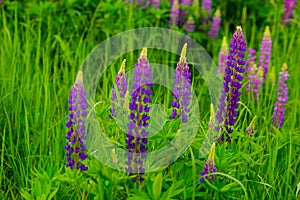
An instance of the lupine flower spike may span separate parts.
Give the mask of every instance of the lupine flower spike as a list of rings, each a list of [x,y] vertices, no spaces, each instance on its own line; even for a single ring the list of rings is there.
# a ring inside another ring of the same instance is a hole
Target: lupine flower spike
[[[210,20],[210,16],[212,5],[212,0],[203,0],[202,3],[202,11],[204,11],[204,15],[202,15],[202,24],[207,25],[208,25]]]
[[[256,50],[251,48],[249,48],[248,58],[246,62],[246,75],[248,79],[248,83],[246,87],[246,90],[250,93],[251,91],[255,101],[257,101],[259,96],[259,90],[262,85],[263,77],[263,71],[261,75],[261,72],[258,70],[262,68],[257,69],[256,60]]]
[[[159,9],[160,5],[160,0],[150,0],[150,1],[152,5],[153,6],[157,9]]]
[[[294,11],[296,4],[297,0],[285,0],[285,9],[284,14],[282,18],[282,23],[283,25],[288,26],[290,25],[290,21],[293,17],[294,13]]]
[[[194,0],[192,4],[193,10],[194,11],[194,15],[196,18],[197,19],[201,18],[200,17],[199,6],[199,1],[195,0]]]
[[[189,12],[185,9],[186,7],[191,5],[191,0],[182,0],[181,2],[181,6],[180,21],[180,27],[181,25],[182,27],[185,22],[188,15],[189,17]]]
[[[126,59],[124,59],[122,63],[121,67],[116,77],[115,78],[115,85],[112,86],[112,92],[111,107],[110,111],[111,113],[110,118],[116,117],[121,114],[124,114],[119,112],[124,109],[122,109],[124,105],[124,101],[125,95],[127,91],[128,83],[126,80],[125,67]]]
[[[144,160],[146,157],[146,152],[148,149],[146,146],[148,141],[147,137],[148,133],[147,129],[149,125],[150,116],[149,115],[150,109],[149,105],[152,101],[151,97],[152,92],[151,88],[152,84],[151,80],[152,76],[152,69],[149,64],[147,57],[147,49],[143,48],[142,52],[135,67],[133,81],[133,91],[131,94],[131,101],[129,105],[130,113],[128,117],[130,121],[127,125],[128,128],[126,136],[126,147],[127,151],[126,152],[128,159],[125,163],[127,166],[127,171],[130,175],[137,174],[137,177],[133,178],[133,182],[139,181],[143,181],[145,179],[141,176],[145,173],[144,164]]]
[[[219,9],[218,8],[214,15],[211,27],[209,33],[208,31],[208,36],[212,37],[215,40],[216,39],[218,35],[219,29],[221,22],[221,13]]]
[[[81,163],[87,158],[86,149],[86,145],[83,143],[86,138],[85,119],[87,115],[86,110],[88,108],[87,104],[86,95],[82,79],[82,73],[83,72],[79,71],[75,83],[72,87],[72,90],[70,94],[69,104],[69,108],[70,113],[68,116],[69,121],[66,123],[66,127],[69,128],[66,137],[67,140],[65,148],[66,151],[67,163],[66,167],[70,167],[72,169],[76,168],[84,171],[88,169],[88,167]]]
[[[272,41],[269,26],[266,26],[262,41],[260,52],[259,61],[259,66],[262,66],[263,68],[263,83],[265,83],[266,76],[268,72],[270,62],[272,46]]]
[[[204,166],[204,168],[202,172],[201,171],[201,176],[199,180],[201,182],[199,183],[204,183],[205,179],[207,179],[211,184],[214,181],[215,177],[215,175],[210,173],[214,173],[218,170],[217,169],[215,165],[214,159],[215,153],[215,143],[213,143],[210,150],[208,158]]]
[[[272,120],[274,126],[281,129],[283,125],[284,121],[285,109],[285,105],[288,99],[288,92],[287,81],[289,77],[289,74],[287,70],[287,65],[288,64],[284,63],[280,73],[278,86],[277,93],[277,101],[274,106],[274,111],[273,115]]]
[[[186,33],[194,32],[195,27],[195,23],[193,17],[191,16],[190,15],[186,23]]]
[[[251,137],[254,136],[255,129],[253,128],[255,128],[255,124],[257,117],[256,115],[252,120],[249,126],[245,129],[245,133],[249,134],[247,135]]]
[[[263,77],[263,71],[261,66],[259,69],[258,69],[256,64],[255,64],[249,68],[251,68],[250,74],[248,76],[248,82],[249,82],[246,88],[249,92],[252,91],[252,95],[253,95],[255,101],[257,101],[259,98],[259,94],[262,83]]]
[[[226,64],[226,62],[228,54],[228,45],[226,37],[223,37],[221,49],[219,57],[218,70],[218,75],[220,76],[224,76],[224,72]]]
[[[245,67],[246,69],[245,75],[247,75],[247,76],[251,74],[253,65],[256,64],[256,50],[251,48],[248,48],[248,58],[247,58]]]
[[[175,85],[173,89],[173,95],[174,99],[171,104],[172,108],[173,106],[172,114],[169,119],[177,118],[181,118],[183,123],[187,123],[188,119],[187,113],[188,114],[190,110],[189,106],[191,98],[191,84],[189,68],[186,58],[187,44],[185,44],[182,49],[180,60],[177,65],[176,70],[174,76],[174,81]]]
[[[178,0],[174,0],[171,10],[170,19],[170,28],[172,28],[174,26],[178,26],[179,18],[180,9],[179,5]]]
[[[223,86],[222,93],[220,98],[219,109],[217,116],[219,124],[224,124],[226,131],[227,141],[230,142],[231,140],[230,134],[233,132],[232,126],[233,127],[236,121],[238,105],[238,101],[240,101],[240,97],[241,93],[240,90],[242,86],[243,74],[245,72],[245,68],[242,66],[246,64],[244,60],[246,48],[246,42],[244,41],[244,37],[241,26],[238,26],[236,31],[233,36],[231,40],[230,49],[230,53],[227,60],[227,65],[225,69]],[[223,133],[220,139],[223,141],[226,135]]]

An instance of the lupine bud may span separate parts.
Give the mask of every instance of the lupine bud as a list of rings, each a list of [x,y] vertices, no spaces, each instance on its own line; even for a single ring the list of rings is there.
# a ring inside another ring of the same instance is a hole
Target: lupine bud
[[[284,121],[285,109],[285,105],[288,99],[288,88],[286,83],[289,77],[289,74],[287,70],[287,65],[288,64],[284,63],[280,73],[278,86],[277,93],[277,101],[274,106],[274,111],[273,115],[272,120],[274,126],[281,129],[283,125]]]
[[[174,0],[171,10],[170,19],[170,29],[173,26],[178,26],[179,18],[180,9],[179,5],[178,0]]]
[[[127,91],[128,83],[126,80],[125,67],[126,59],[124,59],[122,63],[121,67],[116,77],[115,76],[115,80],[116,88],[113,84],[112,89],[111,109],[110,110],[111,114],[110,118],[116,117],[121,114],[123,114],[124,113],[119,113],[122,109],[124,105],[124,101],[125,95]]]
[[[66,151],[67,163],[66,167],[70,167],[72,169],[76,168],[84,171],[89,168],[80,162],[84,161],[87,157],[86,153],[85,155],[86,147],[84,141],[86,138],[85,119],[87,115],[86,110],[88,108],[87,104],[86,95],[82,79],[82,73],[83,72],[79,71],[75,83],[72,87],[72,91],[70,94],[69,104],[69,108],[70,113],[68,116],[69,121],[66,123],[66,127],[70,129],[67,133],[66,137],[67,141],[65,148]]]
[[[198,0],[194,0],[192,4],[193,9],[194,13],[194,15],[196,18],[197,19],[201,18],[200,17],[199,6],[199,1]]]
[[[282,23],[283,25],[288,26],[290,25],[290,21],[293,17],[294,13],[294,11],[296,4],[297,0],[285,0],[285,9],[284,14],[282,18]]]
[[[255,125],[255,121],[256,123],[257,116],[255,116],[252,120],[249,126],[245,129],[245,133],[247,133],[251,138],[254,134],[255,130],[254,131]]]
[[[220,76],[224,76],[224,72],[226,64],[226,62],[228,54],[228,46],[226,37],[223,37],[221,49],[219,57],[218,70],[218,75]]]
[[[273,87],[275,85],[276,81],[275,69],[274,65],[271,69],[270,76],[270,80],[271,80]]]
[[[242,66],[246,64],[244,60],[246,48],[246,42],[244,41],[244,37],[241,26],[238,26],[236,31],[233,36],[232,41],[230,45],[230,53],[227,60],[227,65],[225,69],[223,87],[219,105],[219,111],[217,114],[219,124],[224,123],[225,128],[227,132],[226,134],[228,143],[231,141],[230,133],[234,132],[233,131],[232,126],[235,124],[237,115],[238,103],[241,94],[240,90],[242,86],[243,74],[245,72],[245,68]],[[224,135],[223,133],[220,140],[224,140]]]
[[[183,123],[186,123],[188,120],[188,114],[190,110],[189,106],[191,98],[191,84],[189,68],[188,64],[186,60],[186,56],[187,44],[185,44],[182,49],[180,60],[177,65],[176,70],[174,75],[174,79],[175,87],[174,85],[172,96],[173,94],[174,99],[171,104],[172,108],[173,106],[172,114],[169,119],[177,118],[181,118]]]
[[[257,74],[259,85],[260,88],[264,82],[264,71],[262,66],[261,65],[258,69]]]
[[[219,29],[221,22],[221,13],[219,9],[217,9],[213,18],[212,25],[209,32],[208,31],[208,36],[212,37],[215,40],[216,39],[218,35]]]
[[[202,172],[201,171],[201,176],[199,180],[201,182],[199,183],[204,183],[204,179],[206,179],[211,183],[212,183],[215,177],[214,174],[210,174],[213,173],[214,173],[218,170],[217,169],[215,165],[214,159],[215,153],[215,143],[213,143],[211,148],[209,154],[208,158],[204,166],[204,168]]]
[[[142,52],[135,67],[133,81],[133,91],[131,94],[131,101],[129,105],[130,113],[128,117],[130,121],[127,125],[128,129],[126,136],[127,137],[126,144],[126,154],[129,160],[124,163],[127,165],[127,171],[130,175],[135,174],[139,175],[133,179],[134,182],[138,180],[143,182],[144,178],[140,175],[144,174],[144,159],[147,157],[145,152],[149,149],[146,146],[148,141],[147,137],[148,133],[147,128],[149,125],[150,116],[149,115],[150,109],[149,105],[152,101],[151,96],[152,92],[151,88],[152,84],[151,80],[152,76],[152,69],[149,64],[147,56],[147,49],[143,48]]]
[[[211,128],[215,126],[215,117],[214,119],[215,114],[213,104],[210,104],[210,119],[208,124],[208,128],[209,127]]]
[[[263,68],[263,73],[264,71],[263,78],[263,83],[265,83],[266,76],[268,72],[270,62],[272,47],[272,41],[269,26],[266,26],[262,41],[260,52],[259,61],[259,66],[262,66]]]

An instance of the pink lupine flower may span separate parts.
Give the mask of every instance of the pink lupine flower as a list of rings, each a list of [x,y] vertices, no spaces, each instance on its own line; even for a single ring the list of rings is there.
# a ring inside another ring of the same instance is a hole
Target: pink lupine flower
[[[284,63],[282,68],[281,69],[278,86],[277,93],[277,102],[275,103],[273,116],[272,118],[272,122],[274,126],[281,129],[283,125],[284,121],[285,109],[285,105],[288,99],[288,90],[287,83],[286,83],[289,77],[289,74],[287,70],[287,65],[288,64]]]

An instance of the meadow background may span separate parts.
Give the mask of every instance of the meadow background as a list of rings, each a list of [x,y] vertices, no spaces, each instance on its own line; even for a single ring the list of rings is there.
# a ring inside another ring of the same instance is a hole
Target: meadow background
[[[198,159],[197,155],[209,120],[209,95],[203,79],[199,74],[193,74],[192,79],[193,87],[198,96],[201,121],[199,133],[188,151],[177,161],[166,168],[145,175],[146,180],[142,183],[133,183],[125,173],[116,171],[102,164],[91,156],[86,162],[90,169],[84,173],[66,169],[65,147],[67,129],[65,125],[67,118],[69,93],[81,64],[92,49],[107,38],[123,31],[139,27],[169,27],[170,11],[170,1],[162,1],[159,9],[152,7],[140,8],[136,5],[126,4],[120,0],[83,1],[66,0],[64,1],[32,1],[28,2],[4,1],[0,4],[0,178],[0,199],[7,199],[297,199],[297,193],[300,189],[300,108],[300,62],[299,58],[300,36],[300,4],[296,4],[295,15],[290,26],[282,26],[281,21],[284,10],[284,2],[277,0],[246,1],[238,0],[223,1],[213,0],[212,13],[219,7],[223,16],[217,40],[213,40],[207,36],[207,30],[193,32],[188,34],[203,46],[217,64],[223,36],[231,38],[236,26],[242,25],[248,47],[255,48],[259,52],[265,26],[269,25],[273,43],[270,67],[274,68],[276,84],[283,63],[287,63],[290,76],[288,81],[289,99],[286,105],[286,113],[284,125],[281,130],[272,127],[271,119],[276,98],[277,85],[273,83],[274,78],[268,76],[266,85],[263,89],[259,101],[255,102],[243,92],[238,118],[233,135],[234,140],[227,148],[223,145],[217,145],[215,159],[218,172],[213,184],[198,182],[206,159]],[[109,69],[102,78],[97,97],[103,103],[95,109],[102,125],[107,128],[107,135],[123,144],[124,137],[113,120],[109,119],[111,87],[123,58],[119,59]],[[176,66],[179,56],[157,51],[149,51],[149,59]],[[243,132],[255,115],[257,118],[254,137],[250,137]],[[133,68],[140,51],[136,51],[126,54],[128,70]],[[171,96],[170,91],[154,98],[168,109]],[[159,145],[165,144],[171,139],[163,137],[155,143]],[[173,28],[184,33],[181,28]]]

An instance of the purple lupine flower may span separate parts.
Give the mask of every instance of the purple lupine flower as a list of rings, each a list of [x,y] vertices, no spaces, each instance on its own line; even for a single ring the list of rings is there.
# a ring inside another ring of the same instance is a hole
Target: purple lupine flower
[[[190,110],[189,106],[191,98],[191,84],[189,68],[188,63],[186,60],[186,58],[187,44],[185,44],[182,49],[180,60],[177,65],[176,70],[174,76],[174,81],[175,85],[173,89],[172,96],[173,94],[174,99],[171,103],[171,107],[173,108],[172,113],[170,117],[170,119],[176,118],[180,118],[181,116],[182,123],[186,123],[188,121],[188,117],[187,114],[188,114]]]
[[[270,61],[272,46],[272,41],[270,32],[269,27],[270,26],[266,26],[265,31],[263,36],[262,41],[260,52],[259,61],[259,66],[262,66],[263,68],[263,73],[264,71],[263,78],[263,83],[265,83],[266,77],[267,72],[268,72]]]
[[[212,0],[203,0],[202,3],[202,9],[207,11],[209,14],[211,12],[212,4]]]
[[[273,115],[272,120],[274,126],[281,129],[283,125],[285,112],[285,105],[288,99],[288,90],[287,83],[286,83],[289,77],[289,74],[287,70],[287,65],[288,64],[284,63],[280,73],[278,86],[277,93],[277,101],[274,106],[274,111]]]
[[[180,7],[179,6],[178,0],[174,0],[173,4],[171,8],[170,21],[170,29],[173,26],[178,26],[179,20]]]
[[[85,154],[86,149],[86,145],[84,143],[85,138],[86,140],[85,118],[87,115],[86,110],[88,107],[87,105],[86,94],[82,80],[82,73],[83,72],[79,71],[75,83],[72,87],[72,90],[70,94],[69,104],[69,108],[68,108],[70,112],[68,116],[69,121],[66,123],[66,127],[70,130],[67,133],[66,138],[67,140],[65,148],[66,151],[67,163],[66,167],[70,167],[72,169],[76,168],[84,171],[88,169],[88,167],[81,163],[87,158],[87,154]]]
[[[252,64],[247,67],[249,67],[248,76],[248,86],[247,84],[246,89],[247,91],[252,93],[254,97],[254,100],[257,101],[258,99],[259,93],[259,89],[261,86],[261,82],[259,77],[259,73],[260,74],[256,64]]]
[[[228,54],[228,46],[226,37],[224,35],[222,42],[221,50],[220,51],[218,67],[218,73],[216,73],[220,76],[224,76],[224,72],[226,64],[226,62]]]
[[[246,44],[242,30],[241,26],[237,26],[237,30],[234,34],[231,40],[229,55],[226,63],[227,65],[225,69],[223,87],[221,96],[219,100],[220,102],[218,107],[219,109],[217,116],[218,121],[220,124],[224,123],[225,128],[227,132],[226,134],[228,143],[231,141],[230,133],[234,132],[231,127],[235,124],[237,115],[238,102],[240,99],[241,92],[239,91],[242,87],[243,73],[245,72],[245,68],[242,66],[246,64],[244,60],[246,48]],[[220,140],[224,140],[224,135],[223,133]]]
[[[160,0],[150,0],[150,1],[152,5],[153,6],[157,8],[155,9],[159,9],[160,5]]]
[[[181,8],[180,17],[180,21],[179,19],[180,26],[184,26],[182,25],[184,24],[186,20],[186,16],[190,15],[189,14],[187,10],[186,9],[185,10],[186,6],[190,6],[191,4],[191,0],[182,0],[181,3]]]
[[[191,16],[190,15],[186,23],[186,33],[194,32],[195,27],[195,23],[193,17]]]
[[[288,26],[290,25],[290,21],[293,17],[294,13],[294,11],[296,4],[297,0],[285,0],[285,9],[282,19],[282,23],[283,25]]]
[[[146,152],[148,149],[146,145],[148,141],[147,137],[148,133],[147,128],[149,125],[150,116],[149,115],[150,109],[149,105],[152,101],[151,96],[152,92],[151,88],[152,84],[151,80],[152,76],[152,69],[149,65],[149,62],[147,58],[147,49],[143,48],[142,52],[135,67],[133,81],[133,91],[131,94],[131,101],[129,105],[130,113],[128,117],[131,121],[127,124],[128,130],[126,136],[127,137],[126,144],[126,152],[128,159],[125,164],[127,165],[127,171],[130,175],[135,174],[139,175],[133,179],[134,182],[138,180],[143,182],[144,178],[140,175],[144,173],[144,160],[146,156]]]
[[[208,25],[210,20],[210,16],[212,5],[212,0],[202,0],[202,11],[204,11],[204,14],[202,16],[202,24],[207,25]]]
[[[208,36],[211,36],[214,40],[216,39],[218,35],[219,29],[221,22],[221,13],[219,9],[217,9],[213,18],[212,24],[209,33],[208,31]]]
[[[246,69],[245,73],[246,77],[250,72],[251,74],[251,68],[256,62],[256,50],[252,48],[248,48],[248,57],[246,61],[245,69]]]
[[[201,171],[201,176],[199,180],[201,182],[199,183],[204,183],[204,179],[206,179],[211,183],[213,182],[215,178],[214,174],[210,174],[217,172],[217,168],[216,168],[214,160],[215,150],[215,143],[213,143],[211,148],[209,154],[208,158],[205,164],[202,173]]]
[[[115,76],[116,89],[114,84],[112,87],[112,91],[111,106],[110,112],[111,112],[110,118],[116,117],[121,113],[117,113],[120,109],[121,111],[124,104],[124,100],[128,85],[128,83],[126,80],[125,67],[126,59],[124,59],[122,63],[121,67],[116,77]]]
[[[246,69],[245,76],[247,77],[248,81],[248,83],[246,87],[247,92],[249,92],[251,91],[255,98],[255,100],[258,100],[259,93],[259,89],[260,85],[259,82],[258,71],[256,63],[256,50],[251,48],[249,48],[248,51],[248,57],[246,61]]]

